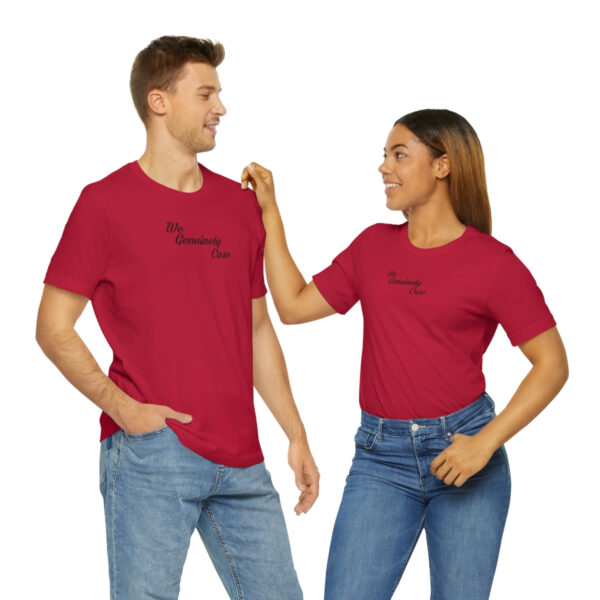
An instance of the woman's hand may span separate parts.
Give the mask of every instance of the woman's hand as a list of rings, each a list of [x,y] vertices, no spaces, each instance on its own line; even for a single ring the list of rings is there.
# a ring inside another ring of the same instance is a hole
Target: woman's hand
[[[242,185],[242,189],[248,189],[248,184],[250,184],[255,192],[262,211],[276,204],[273,176],[269,170],[256,163],[252,162],[243,170],[241,178]]]
[[[458,487],[462,486],[469,478],[485,467],[494,452],[491,448],[475,435],[471,436],[459,433],[454,433],[451,445],[434,458],[430,465],[431,472],[439,479],[448,485],[453,484]]]

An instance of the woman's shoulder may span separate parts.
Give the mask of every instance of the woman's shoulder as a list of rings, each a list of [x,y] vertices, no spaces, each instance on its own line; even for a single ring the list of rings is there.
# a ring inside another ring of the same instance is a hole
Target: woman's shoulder
[[[393,235],[400,231],[402,227],[406,227],[406,223],[401,224],[381,223],[376,223],[369,226],[362,231],[356,238],[356,240],[360,239],[364,239],[381,236],[388,235]]]
[[[512,252],[512,249],[506,244],[502,242],[492,235],[487,233],[482,232],[473,226],[469,226],[470,234],[469,240],[471,244],[471,250],[495,256],[501,256],[508,252]]]
[[[368,247],[373,247],[374,242],[383,243],[398,229],[398,225],[383,223],[376,223],[367,227],[354,236],[348,248],[349,250],[363,252],[361,251]]]

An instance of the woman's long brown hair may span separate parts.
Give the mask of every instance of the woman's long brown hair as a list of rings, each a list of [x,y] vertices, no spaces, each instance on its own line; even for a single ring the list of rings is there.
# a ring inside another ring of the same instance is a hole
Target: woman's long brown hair
[[[428,147],[434,159],[446,153],[450,161],[450,172],[448,177],[450,201],[457,217],[462,223],[471,225],[484,233],[491,234],[492,227],[490,206],[487,189],[483,153],[479,139],[475,131],[465,118],[453,111],[442,109],[424,109],[407,114],[396,121],[393,126],[401,124],[407,128],[423,143]],[[402,212],[407,218],[407,211]]]

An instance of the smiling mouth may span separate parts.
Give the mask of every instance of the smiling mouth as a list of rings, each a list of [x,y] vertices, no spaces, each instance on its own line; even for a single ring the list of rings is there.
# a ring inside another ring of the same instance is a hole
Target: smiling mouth
[[[216,134],[216,127],[218,124],[216,123],[214,124],[208,124],[204,126],[206,130],[207,129],[208,130],[214,135]]]
[[[400,184],[396,183],[385,183],[385,193],[388,194],[392,193],[394,190],[400,187]]]

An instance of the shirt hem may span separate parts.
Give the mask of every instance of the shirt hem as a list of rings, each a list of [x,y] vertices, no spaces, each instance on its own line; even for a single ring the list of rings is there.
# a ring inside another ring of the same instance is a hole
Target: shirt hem
[[[320,273],[318,273],[314,275],[313,274],[312,279],[315,285],[324,298],[333,309],[338,313],[343,315],[347,313],[349,309],[342,305],[338,303],[337,299],[334,299],[334,294],[321,280]]]
[[[77,294],[82,295],[91,300],[93,296],[93,290],[90,290],[88,286],[75,281],[68,277],[53,273],[50,273],[44,278],[43,282]]]
[[[204,458],[220,465],[237,468],[246,468],[260,463],[264,461],[264,456],[261,450],[257,452],[235,456],[230,455],[220,452],[215,452],[207,449],[200,443],[191,443],[187,442],[188,437],[184,440],[177,430],[166,423],[176,435],[183,446]],[[101,429],[100,442],[122,429],[116,424],[114,425],[110,424]]]
[[[509,338],[512,345],[517,346],[522,344],[553,327],[557,325],[553,317],[545,317],[545,318],[536,322],[520,332],[516,335],[510,335]]]

